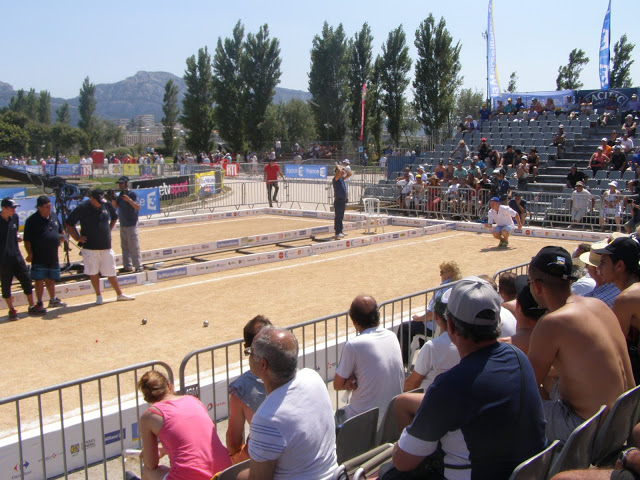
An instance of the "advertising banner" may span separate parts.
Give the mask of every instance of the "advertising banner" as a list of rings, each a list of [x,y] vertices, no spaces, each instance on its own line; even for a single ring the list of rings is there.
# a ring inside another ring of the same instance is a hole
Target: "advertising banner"
[[[151,215],[155,214],[160,213],[160,192],[158,187],[154,188],[136,189],[136,193],[138,197],[138,202],[140,206],[139,214],[140,216],[147,215]]]
[[[608,6],[603,23],[599,52],[599,73],[601,88],[603,90],[609,90],[609,78],[610,56],[610,24],[611,4],[611,0],[609,0]]]
[[[326,180],[327,176],[327,165],[297,165],[287,164],[283,166],[285,171],[284,173],[286,178],[315,179],[319,179]]]
[[[15,188],[6,188],[0,189],[0,198],[11,197],[17,199],[24,198],[26,195],[26,188],[22,187]]]
[[[81,164],[57,164],[57,170],[55,169],[55,165],[47,165],[44,167],[45,173],[50,175],[54,175],[54,170],[56,170],[56,176],[82,176]]]
[[[494,98],[500,96],[500,86],[497,72],[496,55],[496,47],[493,16],[493,0],[490,0],[488,10],[488,21],[487,36],[488,56],[487,58],[488,64],[487,68],[489,81],[489,97]]]
[[[188,197],[189,193],[189,176],[179,176],[160,179],[137,180],[130,182],[133,189],[150,188],[158,187],[161,200],[172,200],[178,198]]]
[[[617,102],[619,111],[623,111],[627,109],[626,106],[630,99],[632,94],[637,94],[639,90],[638,88],[617,88],[611,89],[605,90],[582,90],[576,91],[576,97],[581,97],[585,100],[592,100],[594,109],[604,109],[605,106],[610,97],[614,97]]]

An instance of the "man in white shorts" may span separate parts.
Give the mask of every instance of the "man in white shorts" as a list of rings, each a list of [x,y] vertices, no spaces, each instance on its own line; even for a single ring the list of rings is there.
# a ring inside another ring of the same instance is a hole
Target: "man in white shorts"
[[[600,222],[601,230],[604,231],[607,218],[608,217],[614,216],[615,222],[621,232],[622,232],[621,219],[621,208],[622,196],[620,192],[617,188],[617,181],[613,181],[609,182],[609,190],[604,192],[603,193],[601,199],[601,211]]]
[[[514,229],[513,219],[516,219],[519,229],[523,228],[520,216],[513,209],[506,205],[501,205],[499,197],[492,197],[490,200],[490,209],[488,213],[488,221],[485,225],[485,228],[492,229],[494,238],[500,240],[498,247],[508,247],[508,239],[510,234]]]
[[[117,294],[117,301],[135,300],[134,298],[123,294],[117,279],[114,253],[111,247],[111,231],[117,220],[117,215],[112,205],[104,199],[104,193],[102,189],[98,188],[91,191],[89,200],[78,205],[70,214],[66,220],[66,228],[72,238],[83,247],[82,253],[84,266],[84,273],[89,276],[96,295],[96,305],[104,304],[100,288],[100,274],[106,276]],[[79,221],[81,226],[81,235],[75,226]]]
[[[570,205],[572,224],[581,224],[584,217],[590,209],[593,209],[595,200],[589,191],[584,189],[584,185],[582,181],[578,181],[575,185],[575,189],[571,196]],[[570,224],[568,228],[573,227]]]

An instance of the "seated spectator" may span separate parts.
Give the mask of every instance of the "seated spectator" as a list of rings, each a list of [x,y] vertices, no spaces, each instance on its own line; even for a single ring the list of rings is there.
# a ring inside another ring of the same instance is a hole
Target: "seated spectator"
[[[622,137],[620,144],[622,148],[623,153],[628,154],[628,153],[632,153],[634,149],[634,143],[632,138],[625,132]]]
[[[516,108],[515,104],[512,103],[512,98],[509,97],[507,100],[507,104],[504,106],[503,113],[510,116],[515,113],[516,113]]]
[[[571,285],[571,290],[572,294],[583,296],[593,291],[596,285],[595,280],[590,275],[586,268],[586,264],[580,259],[580,255],[590,251],[590,244],[586,243],[581,243],[576,248],[572,254],[572,260],[573,266],[572,271],[572,275],[575,279]]]
[[[436,175],[433,175],[429,178],[429,182],[425,188],[426,192],[425,210],[429,213],[429,218],[437,216],[437,214],[440,210],[440,203],[441,189],[439,180]]]
[[[598,170],[606,169],[607,165],[610,162],[610,158],[603,153],[603,147],[599,146],[594,154],[590,158],[587,168],[591,169],[593,173],[594,179]]]
[[[278,479],[293,478],[302,480],[329,479],[337,466],[334,422],[330,398],[323,380],[318,373],[308,367],[297,371],[298,343],[293,334],[285,329],[266,327],[259,332],[248,349],[250,367],[253,373],[263,381],[268,396],[255,413],[251,424],[249,440],[250,467],[237,476],[238,480],[257,479]]]
[[[522,194],[516,191],[513,198],[509,202],[509,207],[513,209],[519,215],[521,224],[524,226],[527,212],[527,202],[522,198]]]
[[[427,473],[434,465],[445,465],[438,478],[507,478],[518,464],[542,450],[546,444],[542,408],[532,370],[523,353],[514,348],[497,342],[500,298],[490,285],[476,277],[468,277],[454,286],[450,294],[446,314],[448,335],[460,353],[460,363],[438,376],[427,392],[411,425],[404,429],[393,451],[393,469],[380,478],[396,478],[394,474],[413,471],[420,478],[435,478]],[[440,445],[441,454],[436,453]]]
[[[460,182],[458,178],[454,177],[451,182],[445,194],[444,198],[447,203],[449,210],[452,214],[457,212],[458,202],[458,193]]]
[[[549,97],[546,101],[544,107],[544,113],[547,115],[555,115],[556,111],[556,107],[554,102],[553,99]]]
[[[601,117],[598,122],[603,125],[607,125],[611,118],[617,114],[618,108],[618,102],[616,96],[609,96],[606,101],[604,114]]]
[[[613,149],[613,152],[611,156],[611,160],[610,171],[619,171],[622,173],[627,169],[628,163],[626,155],[624,154],[620,145],[616,145]]]
[[[593,299],[572,295],[570,286],[572,278],[572,260],[568,252],[560,247],[549,246],[542,248],[529,264],[529,283],[532,295],[540,307],[548,310],[547,314],[539,320],[531,336],[528,357],[535,373],[536,385],[541,385],[549,374],[552,364],[558,380],[556,389],[547,401],[545,390],[540,390],[543,396],[547,439],[566,441],[575,428],[596,413],[602,404],[610,407],[620,394],[626,391],[634,385],[633,378],[625,341],[614,314],[606,305]]]
[[[398,336],[402,350],[402,357],[406,366],[409,362],[409,349],[413,336],[420,334],[432,337],[435,330],[435,325],[433,319],[433,312],[436,300],[442,297],[444,289],[438,289],[429,302],[425,313],[421,314],[414,314],[410,322],[403,322],[398,332]],[[459,280],[461,276],[460,268],[455,261],[446,261],[439,265],[441,282],[440,286]]]
[[[401,393],[404,377],[404,372],[400,346],[396,337],[393,333],[380,325],[380,316],[377,303],[373,297],[360,295],[352,301],[349,311],[349,316],[358,334],[345,342],[333,381],[335,391],[346,390],[352,393],[349,403],[335,412],[335,426],[340,426],[348,419],[375,407],[379,408],[379,425],[382,421],[388,405],[392,398]]]
[[[602,193],[601,200],[601,205],[600,226],[602,231],[604,231],[607,217],[614,216],[615,222],[622,232],[621,221],[621,207],[623,198],[620,192],[617,188],[617,181],[613,181],[609,182],[609,190]]]
[[[594,209],[595,200],[589,191],[584,188],[584,184],[579,180],[576,184],[575,189],[571,196],[570,203],[571,220],[572,224],[581,224],[585,215]],[[573,225],[569,225],[569,230]]]
[[[475,179],[480,179],[482,175],[482,169],[477,165],[476,161],[476,157],[475,157],[470,160],[470,164],[468,169],[468,173],[472,175]]]
[[[491,115],[491,112],[486,103],[483,103],[479,111],[480,125],[481,125],[486,121],[488,121]]]
[[[564,131],[564,125],[560,124],[557,131],[554,135],[551,146],[555,146],[557,149],[557,159],[561,159],[563,155],[566,141],[566,135]]]
[[[527,275],[520,275],[514,279],[514,283],[516,290],[516,297],[514,301],[514,314],[517,322],[516,331],[512,336],[504,336],[498,339],[500,342],[509,343],[516,346],[526,355],[529,349],[529,344],[531,335],[540,317],[546,313],[546,309],[540,308],[530,292]]]
[[[473,185],[475,184],[475,178],[472,178],[472,184],[471,186],[466,178],[461,178],[458,190],[458,212],[463,215],[470,217],[476,209],[476,192]]]
[[[446,169],[443,164],[443,160],[439,160],[438,164],[434,170],[434,174],[440,182],[444,179],[446,173]]]
[[[493,149],[490,149],[487,155],[486,160],[488,164],[488,166],[495,169],[496,168],[500,168],[504,165],[503,164],[500,154],[497,150]]]
[[[503,165],[507,168],[515,168],[516,165],[515,160],[515,153],[512,145],[507,145],[505,152],[502,155]]]
[[[400,208],[404,208],[406,202],[406,198],[411,194],[414,182],[410,177],[410,172],[405,170],[403,177],[399,177],[400,179],[396,181],[396,185],[399,192],[398,201],[398,205]]]
[[[210,480],[213,475],[231,466],[231,461],[227,450],[221,442],[205,407],[196,397],[189,395],[179,396],[174,393],[173,386],[165,375],[154,370],[145,373],[140,379],[137,386],[150,406],[141,416],[138,423],[143,446],[141,456],[144,464],[142,478],[146,480],[159,480],[167,478],[187,478],[197,480]],[[159,458],[168,454],[171,466],[159,465]],[[136,478],[130,474],[129,478]]]
[[[529,172],[532,177],[532,180],[535,184],[537,181],[537,177],[539,166],[540,158],[535,147],[531,147],[529,153],[527,157],[527,162],[529,165]]]
[[[566,186],[569,188],[575,188],[578,181],[584,183],[588,180],[584,172],[578,170],[577,166],[578,165],[574,163],[570,168],[570,172],[567,176],[567,181]]]
[[[248,445],[243,442],[244,435],[245,421],[250,424],[254,413],[262,403],[266,397],[264,385],[258,378],[249,371],[246,371],[229,384],[229,415],[226,436],[226,444],[233,464],[249,459]],[[243,328],[244,348],[251,347],[254,337],[262,328],[272,325],[268,318],[258,315],[248,322]]]
[[[503,101],[498,99],[496,108],[492,114],[492,118],[496,118],[505,114],[504,109]]]
[[[527,160],[527,156],[520,156],[520,162],[516,166],[516,171],[514,175],[518,182],[518,188],[526,189],[526,186],[528,182],[530,167]]]
[[[452,162],[450,161],[447,165],[445,169],[444,181],[448,182],[452,180],[454,177],[454,166]]]
[[[620,138],[619,138],[616,130],[613,130],[610,135],[607,145],[612,148],[620,141]]]
[[[632,195],[625,199],[632,217],[624,225],[627,234],[635,233],[637,228],[640,224],[640,181],[638,180],[628,181],[628,187]]]
[[[522,97],[517,97],[515,105],[515,112],[516,114],[520,113],[521,110],[526,109],[524,102],[522,101]]]
[[[585,115],[589,115],[593,114],[593,103],[591,99],[581,100],[580,105],[581,113]]]
[[[509,182],[505,179],[504,170],[499,170],[496,175],[495,174],[496,179],[494,183],[496,192],[496,194],[500,199],[500,204],[506,205],[508,201],[511,197],[511,191]]]
[[[630,161],[629,164],[630,169],[635,172],[635,176],[637,180],[640,176],[640,147],[638,147],[636,151],[632,156]]]
[[[489,153],[491,149],[487,142],[486,138],[482,137],[481,139],[481,143],[478,147],[478,159],[483,161],[487,158]]]
[[[499,276],[498,283],[498,292],[502,299],[502,306],[515,301],[517,293],[515,282],[516,275],[512,272],[504,272]],[[513,312],[514,309],[508,307],[509,310]]]
[[[605,283],[598,269],[601,260],[601,256],[592,250],[606,246],[609,242],[603,241],[588,245],[588,249],[580,255],[579,260],[584,263],[589,276],[595,281],[595,288],[582,296],[596,298],[601,300],[611,308],[620,291],[613,282]]]
[[[566,106],[563,107],[562,111],[567,114],[570,119],[575,119],[580,113],[580,109],[579,104],[573,101],[573,98],[570,94],[567,98]]]
[[[455,168],[453,172],[453,177],[454,177],[459,180],[466,177],[468,172],[467,169],[466,169],[462,167],[462,163],[459,159],[455,164]]]
[[[508,336],[515,334],[516,330],[516,320],[512,312],[508,309],[504,307],[504,301],[500,308],[500,321],[499,325],[501,334]],[[494,290],[498,293],[498,286],[491,276],[484,274],[479,274],[478,278],[489,283]]]
[[[465,131],[468,132],[472,132],[480,129],[477,121],[473,119],[471,115],[466,116],[465,125]]]
[[[636,130],[637,126],[637,122],[634,119],[632,114],[627,114],[629,115],[626,115],[624,123],[623,123],[621,128],[623,132],[627,133],[629,137],[635,137]]]
[[[423,174],[417,173],[415,182],[412,186],[411,194],[405,198],[405,208],[417,210],[421,210],[423,205],[425,184],[423,181]]]
[[[539,114],[535,109],[535,108],[532,104],[529,108],[525,118],[529,123],[532,121],[537,119]]]
[[[454,160],[458,160],[462,161],[469,156],[469,149],[464,140],[460,140],[456,147],[451,153],[449,157],[450,161]]]

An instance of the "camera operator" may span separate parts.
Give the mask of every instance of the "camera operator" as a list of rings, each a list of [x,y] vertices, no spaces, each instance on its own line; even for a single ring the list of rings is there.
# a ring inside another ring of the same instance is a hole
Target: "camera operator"
[[[129,178],[126,176],[121,176],[118,180],[118,184],[119,192],[116,197],[113,191],[109,199],[114,207],[117,211],[120,224],[120,235],[123,263],[123,272],[132,272],[135,268],[135,273],[143,270],[141,263],[138,234],[138,213],[140,206],[138,202],[136,193],[132,190],[128,189]]]

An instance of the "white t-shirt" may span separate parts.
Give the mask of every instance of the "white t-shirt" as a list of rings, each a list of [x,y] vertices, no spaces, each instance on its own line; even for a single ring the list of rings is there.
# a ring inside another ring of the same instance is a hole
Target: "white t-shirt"
[[[593,291],[596,287],[596,283],[594,279],[587,273],[572,284],[571,287],[572,293],[576,295],[583,296]]]
[[[580,192],[576,190],[572,193],[571,198],[573,205],[573,209],[578,210],[587,210],[590,206],[592,197],[591,193],[584,189]]]
[[[511,225],[513,225],[513,219],[517,214],[514,210],[509,207],[505,205],[499,205],[498,211],[491,208],[488,213],[488,222],[490,225],[495,224],[500,227]]]
[[[500,318],[501,336],[512,336],[516,334],[517,321],[514,315],[507,309],[501,306],[500,314]]]
[[[357,388],[353,390],[350,402],[345,408],[347,419],[375,407],[379,407],[379,425],[382,421],[387,407],[391,399],[402,392],[404,379],[404,372],[400,346],[396,335],[383,327],[379,326],[364,330],[361,334],[347,341],[344,346],[336,372],[340,377],[347,378],[353,374],[357,381]]]
[[[276,464],[273,476],[274,480],[292,479],[299,480],[329,480],[337,466],[336,451],[335,423],[330,399],[326,386],[316,371],[306,368],[298,371],[295,378],[271,392],[255,413],[250,426],[249,453],[252,460],[259,462],[276,460]]]
[[[450,341],[447,331],[438,337],[425,343],[419,352],[414,369],[416,373],[425,377],[422,381],[420,387],[424,388],[425,392],[438,375],[448,370],[459,363],[460,359],[459,353],[456,346]]]

